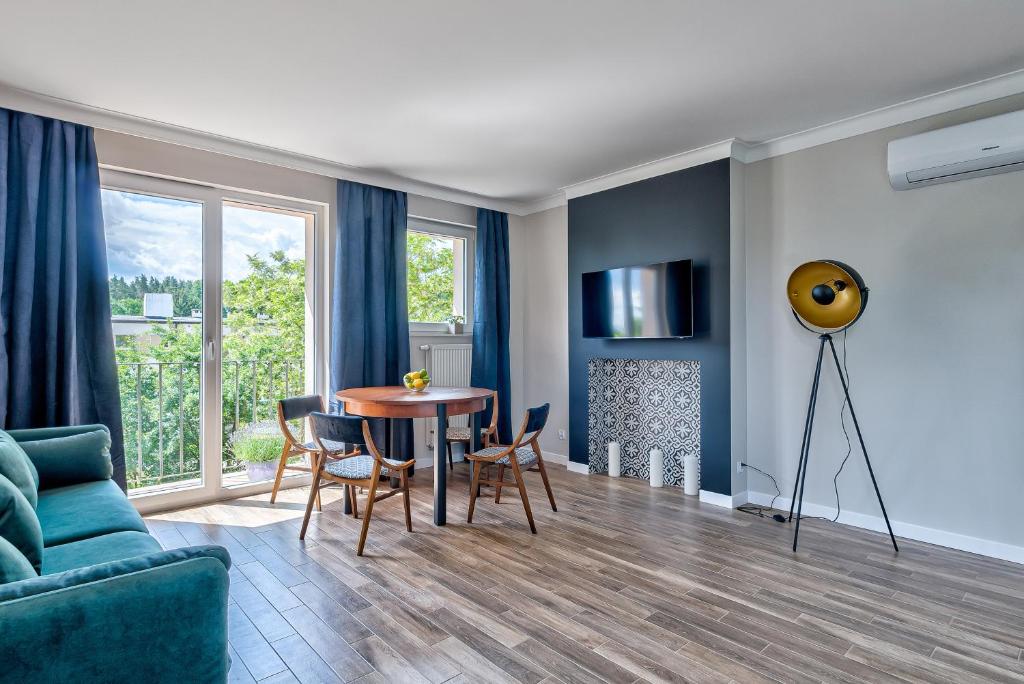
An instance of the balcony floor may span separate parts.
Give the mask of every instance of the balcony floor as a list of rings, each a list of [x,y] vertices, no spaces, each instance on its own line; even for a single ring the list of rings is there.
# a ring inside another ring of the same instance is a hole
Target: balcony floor
[[[531,536],[516,492],[479,501],[473,526],[465,524],[468,486],[465,466],[449,480],[449,526],[432,526],[431,469],[417,471],[413,492],[413,534],[405,533],[400,499],[388,499],[375,509],[364,558],[354,555],[359,521],[341,514],[340,489],[325,490],[323,514],[314,514],[305,544],[297,536],[308,488],[284,491],[274,506],[265,495],[150,516],[146,523],[166,547],[215,542],[226,546],[234,559],[229,614],[233,681],[597,682],[672,681],[1018,681],[1024,678],[1024,567],[921,543],[902,541],[898,559],[882,535],[810,519],[802,525],[800,554],[789,552],[791,527],[698,502],[671,488],[653,490],[641,481],[569,474],[561,466],[549,466],[560,511],[551,512],[537,474],[526,475],[539,534]]]

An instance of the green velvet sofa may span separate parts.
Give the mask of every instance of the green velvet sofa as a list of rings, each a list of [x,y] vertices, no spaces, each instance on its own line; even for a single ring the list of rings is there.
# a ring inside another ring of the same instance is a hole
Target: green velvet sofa
[[[63,428],[0,431],[0,680],[16,682],[225,682],[231,662],[227,654],[228,552],[217,545],[163,551],[121,489],[111,480],[110,441],[106,428],[98,424]]]

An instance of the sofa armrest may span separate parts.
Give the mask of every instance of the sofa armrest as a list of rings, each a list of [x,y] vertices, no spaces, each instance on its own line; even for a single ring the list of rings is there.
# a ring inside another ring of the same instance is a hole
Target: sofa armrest
[[[16,681],[65,681],[86,682],[141,681],[224,682],[230,665],[227,653],[228,554],[222,547],[195,547],[151,554],[0,586],[0,662],[4,662],[4,677]]]
[[[108,429],[99,424],[62,427],[13,430],[9,433],[26,453],[38,472],[40,490],[112,478],[112,466],[110,452],[111,441]]]

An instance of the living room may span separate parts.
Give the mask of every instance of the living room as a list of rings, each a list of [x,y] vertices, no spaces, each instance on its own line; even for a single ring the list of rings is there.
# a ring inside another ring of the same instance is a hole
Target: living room
[[[1024,679],[1024,529],[1019,523],[1024,363],[1015,351],[1024,323],[1015,306],[1024,229],[1024,7],[998,2],[724,3],[240,3],[8,5],[0,58],[0,628],[0,681],[527,681],[1019,681]]]

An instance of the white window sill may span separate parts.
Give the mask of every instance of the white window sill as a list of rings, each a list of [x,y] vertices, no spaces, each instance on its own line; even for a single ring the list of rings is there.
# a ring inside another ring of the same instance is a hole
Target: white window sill
[[[467,332],[459,334],[453,334],[443,331],[410,330],[410,337],[433,337],[456,338],[462,339],[465,338],[472,338],[472,332]]]

